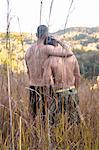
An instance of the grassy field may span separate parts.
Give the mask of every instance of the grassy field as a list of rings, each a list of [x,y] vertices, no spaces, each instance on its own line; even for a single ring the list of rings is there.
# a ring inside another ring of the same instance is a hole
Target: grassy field
[[[81,85],[79,89],[80,104],[80,108],[84,118],[85,124],[82,122],[78,125],[75,124],[71,126],[67,123],[66,118],[66,116],[60,116],[60,120],[61,120],[57,127],[52,127],[48,125],[48,113],[46,117],[46,121],[45,130],[43,127],[41,121],[40,113],[38,113],[37,122],[35,127],[30,111],[28,96],[28,92],[26,88],[24,87],[27,87],[27,78],[25,73],[16,74],[12,73],[10,74],[11,84],[11,109],[12,115],[11,117],[10,114],[9,102],[8,91],[7,80],[6,69],[2,68],[0,73],[1,74],[0,78],[0,133],[0,149],[3,150],[13,149],[18,150],[36,150],[34,149],[41,150],[48,150],[50,145],[49,130],[53,131],[52,132],[52,138],[54,145],[54,149],[63,150],[98,150],[99,148],[99,94],[99,89],[91,90],[90,89],[93,83],[83,79]],[[11,118],[12,116],[12,121],[11,123]]]
[[[45,129],[42,124],[40,112],[38,114],[36,121],[36,126],[33,121],[29,104],[29,98],[28,100],[29,93],[26,87],[28,87],[28,80],[25,67],[24,60],[24,54],[25,50],[29,45],[22,45],[20,38],[16,36],[15,42],[12,40],[10,44],[10,58],[7,57],[7,51],[5,47],[5,40],[0,46],[0,103],[0,150],[50,150],[50,140],[52,139],[54,150],[99,150],[99,87],[92,88],[97,80],[88,80],[82,77],[81,84],[78,91],[79,95],[80,103],[80,109],[84,119],[79,125],[73,124],[72,126],[68,124],[66,115],[60,115],[60,123],[55,127],[50,127],[48,119],[49,116],[47,112],[46,119]],[[51,132],[51,137],[49,136]]]

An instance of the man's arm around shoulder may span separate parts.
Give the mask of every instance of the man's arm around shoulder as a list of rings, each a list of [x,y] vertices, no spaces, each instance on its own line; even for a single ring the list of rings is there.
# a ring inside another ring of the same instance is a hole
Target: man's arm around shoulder
[[[74,55],[72,54],[74,53],[70,50],[66,50],[63,48],[61,48],[63,47],[59,45],[55,47],[50,45],[47,45],[45,51],[46,52],[48,56],[53,56],[66,57]]]

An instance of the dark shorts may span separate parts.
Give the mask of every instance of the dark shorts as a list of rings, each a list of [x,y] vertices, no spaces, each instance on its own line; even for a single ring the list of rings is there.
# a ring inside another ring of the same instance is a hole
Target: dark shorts
[[[45,94],[45,88],[43,87],[34,86],[30,86],[30,90],[31,88],[30,93],[30,99],[29,97],[30,101],[30,106],[31,104],[33,118],[35,118],[37,114],[39,109],[41,108],[41,113],[43,117],[45,114],[45,97],[44,92]]]

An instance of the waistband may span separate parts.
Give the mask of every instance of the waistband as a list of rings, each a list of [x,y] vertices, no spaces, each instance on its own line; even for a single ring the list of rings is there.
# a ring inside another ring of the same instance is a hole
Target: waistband
[[[76,89],[75,86],[71,86],[71,87],[64,89],[56,90],[56,93],[60,93],[68,91],[74,89]]]

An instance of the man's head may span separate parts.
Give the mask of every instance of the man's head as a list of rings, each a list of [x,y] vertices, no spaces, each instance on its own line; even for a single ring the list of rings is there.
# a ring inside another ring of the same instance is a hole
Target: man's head
[[[37,30],[37,34],[36,35],[38,39],[45,39],[48,35],[48,27],[44,25],[39,25],[41,26],[38,26]]]
[[[44,45],[49,45],[58,46],[58,42],[57,41],[54,37],[48,36],[44,41]]]

